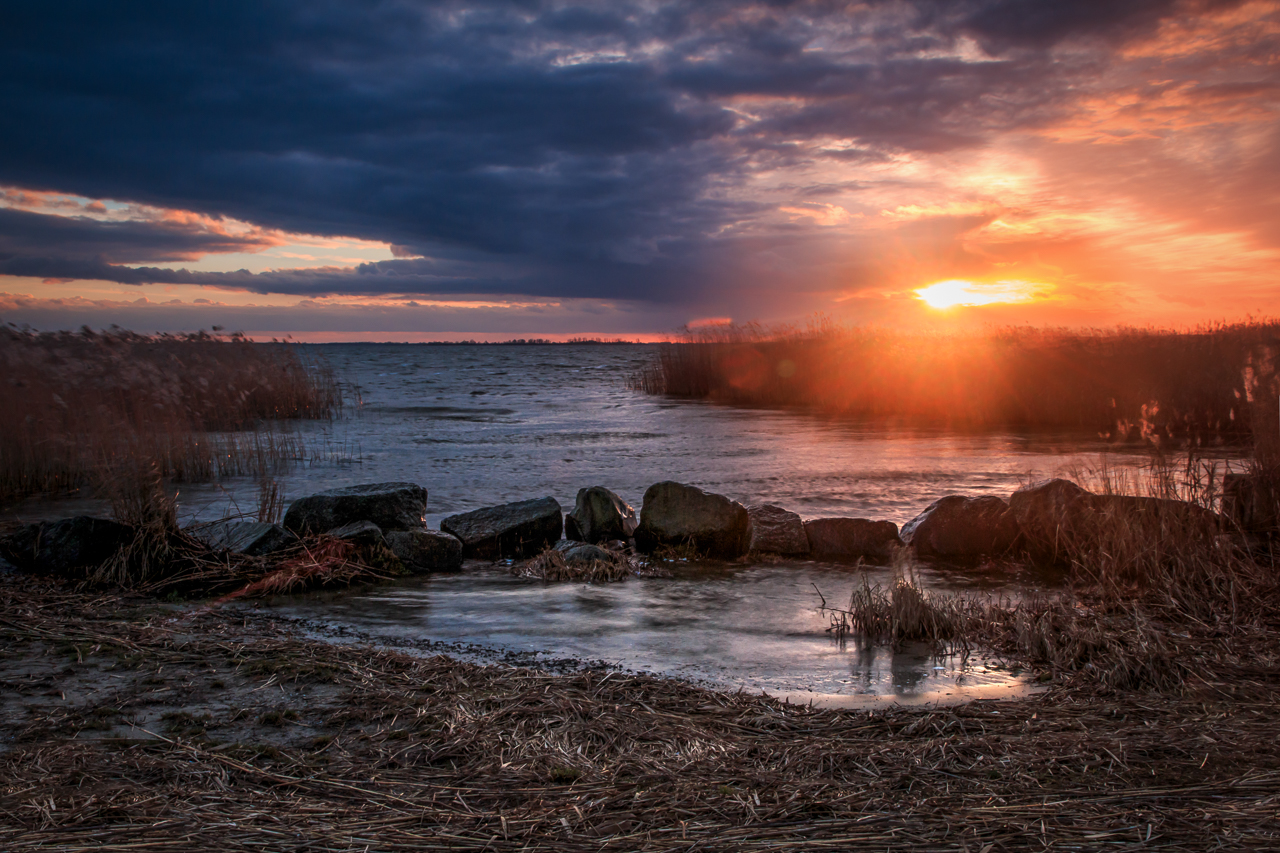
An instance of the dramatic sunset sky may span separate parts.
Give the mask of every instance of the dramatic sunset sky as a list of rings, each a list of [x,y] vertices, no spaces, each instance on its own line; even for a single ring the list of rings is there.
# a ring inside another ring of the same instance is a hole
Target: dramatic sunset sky
[[[1183,325],[1280,313],[1280,3],[1143,0],[909,0],[905,2],[464,2],[253,0],[246,2],[5,3],[0,38],[0,319],[46,329],[117,324],[143,332],[211,327],[308,340],[407,340],[573,336],[654,337],[693,321],[801,321],[818,312],[841,321],[887,324]]]

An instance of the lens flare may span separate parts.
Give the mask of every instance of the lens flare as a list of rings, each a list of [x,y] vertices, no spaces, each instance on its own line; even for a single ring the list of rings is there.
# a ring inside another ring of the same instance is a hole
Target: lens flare
[[[979,283],[961,279],[953,279],[938,282],[914,291],[917,296],[928,305],[936,309],[944,309],[960,306],[975,306],[1002,303],[1018,303],[1032,301],[1044,287],[1040,285],[1013,280],[990,283]]]

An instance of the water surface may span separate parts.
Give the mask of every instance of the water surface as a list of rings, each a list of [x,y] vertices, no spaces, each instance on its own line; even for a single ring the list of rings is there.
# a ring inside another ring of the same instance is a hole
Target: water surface
[[[359,387],[362,405],[337,421],[298,425],[315,458],[275,477],[289,500],[332,487],[393,480],[418,482],[429,490],[428,523],[434,527],[447,515],[493,504],[551,495],[569,510],[579,487],[605,484],[639,509],[645,488],[662,479],[691,483],[747,503],[773,502],[809,517],[840,515],[907,521],[936,498],[951,493],[1006,496],[1024,482],[1094,464],[1104,450],[1113,466],[1137,466],[1147,459],[1141,452],[1116,450],[1089,436],[1003,433],[976,435],[829,420],[804,413],[748,409],[646,396],[627,388],[627,379],[653,356],[651,346],[443,346],[359,344],[319,347],[344,382]],[[933,659],[923,650],[840,648],[826,634],[815,585],[833,601],[845,599],[858,575],[846,566],[801,562],[691,569],[672,579],[635,579],[616,585],[553,584],[512,578],[500,564],[337,595],[307,596],[277,604],[283,614],[321,620],[390,641],[418,638],[558,657],[573,657],[793,698],[828,702],[947,701],[1026,690],[1026,686],[992,659]],[[183,487],[180,499],[184,522],[254,509],[257,486],[248,479]],[[919,577],[928,588],[943,591],[976,585],[993,594],[1021,595],[1044,581],[1023,576],[974,577],[967,572],[925,566]],[[27,504],[9,515],[28,519],[102,510],[90,501]],[[874,569],[870,582],[890,582],[886,569]]]

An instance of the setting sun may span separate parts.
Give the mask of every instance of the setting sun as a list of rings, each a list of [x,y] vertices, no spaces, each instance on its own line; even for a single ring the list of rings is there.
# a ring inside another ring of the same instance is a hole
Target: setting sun
[[[977,283],[962,279],[953,279],[935,283],[914,291],[921,300],[935,309],[945,309],[958,306],[974,306],[998,303],[1017,303],[1031,301],[1040,289],[1037,285],[1021,281],[1003,281],[992,283]]]

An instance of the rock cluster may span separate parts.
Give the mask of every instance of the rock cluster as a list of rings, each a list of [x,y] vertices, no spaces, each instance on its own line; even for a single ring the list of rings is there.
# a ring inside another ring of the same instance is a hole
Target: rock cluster
[[[1107,525],[1120,524],[1142,536],[1160,536],[1171,530],[1217,536],[1228,520],[1193,504],[1153,498],[1094,494],[1067,480],[1055,479],[1025,485],[1009,497],[948,495],[933,502],[900,530],[892,521],[837,517],[803,520],[795,513],[774,505],[745,506],[725,496],[668,480],[647,488],[639,514],[603,485],[581,489],[567,518],[555,498],[545,497],[478,509],[444,518],[438,531],[424,526],[428,491],[413,483],[380,483],[333,489],[293,501],[281,525],[243,521],[222,521],[193,525],[185,531],[211,548],[261,556],[287,548],[301,536],[319,533],[348,540],[415,573],[460,570],[464,558],[527,559],[554,547],[568,563],[610,559],[610,550],[626,549],[629,539],[641,553],[670,551],[730,560],[749,554],[806,555],[831,559],[885,561],[905,545],[921,558],[964,564],[1021,552],[1038,561],[1055,561],[1098,538]],[[105,519],[79,517],[29,526],[0,541],[0,555],[22,568],[69,574],[103,563],[134,538],[134,529]],[[1276,498],[1269,486],[1250,480],[1229,481],[1227,505],[1238,528],[1274,523]]]

